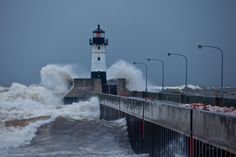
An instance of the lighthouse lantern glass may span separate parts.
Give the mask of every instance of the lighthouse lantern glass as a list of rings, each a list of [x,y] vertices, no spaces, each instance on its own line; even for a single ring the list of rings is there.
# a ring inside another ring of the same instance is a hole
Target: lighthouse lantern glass
[[[93,37],[95,37],[100,38],[100,37],[104,38],[105,36],[105,34],[100,32],[96,32],[98,33],[93,33]]]

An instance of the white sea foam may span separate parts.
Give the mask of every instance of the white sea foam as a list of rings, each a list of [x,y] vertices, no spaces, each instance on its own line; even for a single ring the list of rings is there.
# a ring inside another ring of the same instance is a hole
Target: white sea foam
[[[126,118],[121,118],[119,119],[112,121],[124,130],[127,131],[127,123]]]
[[[186,85],[183,85],[179,86],[165,86],[164,89],[169,89],[178,90],[182,91],[180,90],[184,90],[185,86]],[[155,92],[158,91],[159,91],[163,88],[160,86],[150,86],[148,87],[149,91]],[[196,85],[189,84],[186,86],[190,89],[197,90],[202,90],[202,88],[200,86]]]
[[[90,119],[99,118],[100,113],[99,111],[99,107],[98,98],[94,97],[88,101],[80,102],[65,106],[66,105],[60,105],[56,107],[54,106],[38,104],[25,104],[20,107],[18,106],[14,108],[2,108],[0,109],[1,113],[0,114],[1,114],[5,115],[7,119],[23,119],[33,117],[47,116],[51,116],[52,117],[48,120],[42,120],[35,122],[31,123],[28,125],[24,127],[1,127],[0,130],[0,148],[3,147],[16,147],[20,145],[28,144],[32,139],[34,137],[37,130],[40,126],[47,123],[52,121],[57,117],[61,116],[66,118],[77,119],[77,120],[82,119]]]
[[[145,88],[145,80],[142,71],[138,69],[133,65],[123,60],[120,60],[116,62],[107,70],[108,79],[110,79],[125,78],[126,80],[127,88],[130,90],[144,90]]]
[[[70,105],[63,106],[62,108],[58,109],[56,113],[55,114],[56,117],[61,116],[68,118],[80,120],[78,119],[95,119],[99,118],[100,114],[99,105],[99,101],[97,97],[93,97],[86,101],[82,101],[75,103],[73,103]]]
[[[0,150],[5,148],[12,147],[17,147],[21,145],[29,144],[32,139],[35,135],[37,130],[39,127],[52,121],[54,119],[50,118],[52,119],[41,121],[43,120],[38,121],[34,123],[30,123],[30,124],[24,127],[4,127],[0,129],[0,140],[1,138],[0,146]]]
[[[9,118],[14,119],[22,119],[28,117],[36,117],[43,116],[48,115],[46,116],[51,116],[51,118],[46,120],[41,120],[31,123],[28,125],[24,127],[1,127],[0,130],[0,148],[12,146],[10,147],[16,147],[20,145],[28,144],[32,139],[34,137],[37,130],[41,125],[43,125],[52,121],[57,117],[61,116],[66,118],[77,119],[77,120],[82,119],[92,119],[99,118],[100,113],[99,111],[99,107],[98,98],[94,97],[90,99],[90,100],[82,102],[74,103],[72,105],[68,105],[66,106],[62,105],[57,107],[47,106],[41,106],[38,104],[39,107],[36,105],[32,108],[30,103],[29,106],[22,106],[22,108],[17,107],[17,110],[1,110],[3,113],[8,114]],[[19,115],[15,117],[14,118],[14,114]]]
[[[0,93],[5,92],[9,89],[6,87],[0,86]]]
[[[62,102],[63,97],[69,89],[73,77],[76,76],[72,71],[72,67],[65,65],[48,65],[43,67],[40,72],[42,81],[40,85],[35,85],[27,86],[18,83],[14,83],[9,87],[7,91],[4,88],[4,92],[0,92],[0,118],[1,122],[0,129],[0,150],[6,149],[9,147],[16,147],[30,143],[30,142],[35,135],[38,128],[39,127],[54,120],[55,118],[60,116],[69,118],[74,119],[90,119],[99,118],[99,105],[98,98],[94,97],[87,101],[83,101],[66,106]],[[46,120],[39,120],[35,122],[30,122],[28,125],[20,127],[5,127],[4,122],[11,120],[15,120],[26,119],[34,117],[40,117],[42,116],[49,116],[52,117]]]
[[[72,78],[75,77],[76,77],[76,75],[73,71],[73,66],[71,65],[60,65],[50,64],[43,67],[40,72],[41,76],[41,84],[47,88],[57,93],[58,94],[64,94],[68,89],[72,82]]]
[[[128,125],[127,124],[127,122],[125,118],[122,118],[112,121],[117,124],[121,127]]]

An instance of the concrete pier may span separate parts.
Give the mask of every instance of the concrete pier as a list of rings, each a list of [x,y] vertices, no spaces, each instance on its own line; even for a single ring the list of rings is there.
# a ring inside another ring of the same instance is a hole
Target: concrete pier
[[[101,106],[101,118],[109,120],[117,119],[122,117],[126,117],[130,139],[133,149],[138,153],[148,153],[152,156],[162,156],[163,152],[167,156],[173,156],[177,155],[194,157],[193,156],[210,156],[229,157],[236,156],[236,117],[225,114],[193,109],[184,107],[177,103],[165,101],[147,101],[140,99],[131,98],[98,93],[97,95],[99,98]]]

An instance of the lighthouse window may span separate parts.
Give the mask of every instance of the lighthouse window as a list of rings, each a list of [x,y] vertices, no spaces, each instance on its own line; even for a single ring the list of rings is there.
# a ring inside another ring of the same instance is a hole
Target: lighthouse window
[[[97,37],[100,37],[101,35],[101,33],[97,33]]]
[[[96,58],[99,60],[97,61],[100,61],[100,57]]]

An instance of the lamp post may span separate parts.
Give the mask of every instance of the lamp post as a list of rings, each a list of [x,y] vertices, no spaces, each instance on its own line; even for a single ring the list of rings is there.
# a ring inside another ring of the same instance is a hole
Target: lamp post
[[[145,66],[145,77],[146,75],[145,80],[145,102],[147,99],[147,78],[148,68],[147,64],[140,62],[133,62],[133,64],[139,64]],[[143,102],[142,109],[142,118],[141,129],[142,127],[141,131],[142,139],[142,144],[144,140],[144,104]],[[142,152],[143,150],[143,144],[142,146]]]
[[[223,72],[224,74],[223,69],[223,62],[224,54],[222,49],[218,47],[214,46],[204,45],[198,45],[198,47],[199,49],[204,48],[211,48],[219,50],[217,51],[220,52],[221,56],[221,88],[220,92],[222,99],[224,97],[223,86]]]
[[[150,61],[154,61],[158,62],[162,64],[162,93],[164,90],[164,64],[163,60],[159,59],[149,58],[146,60]]]
[[[147,88],[147,77],[148,69],[147,64],[140,62],[133,62],[133,64],[139,64],[145,66],[145,94],[146,92],[145,97],[147,97],[147,91],[148,93]]]
[[[185,72],[185,87],[187,90],[188,76],[188,61],[186,56],[182,54],[174,53],[168,53],[168,56],[174,55],[183,57],[185,60],[186,67]]]

